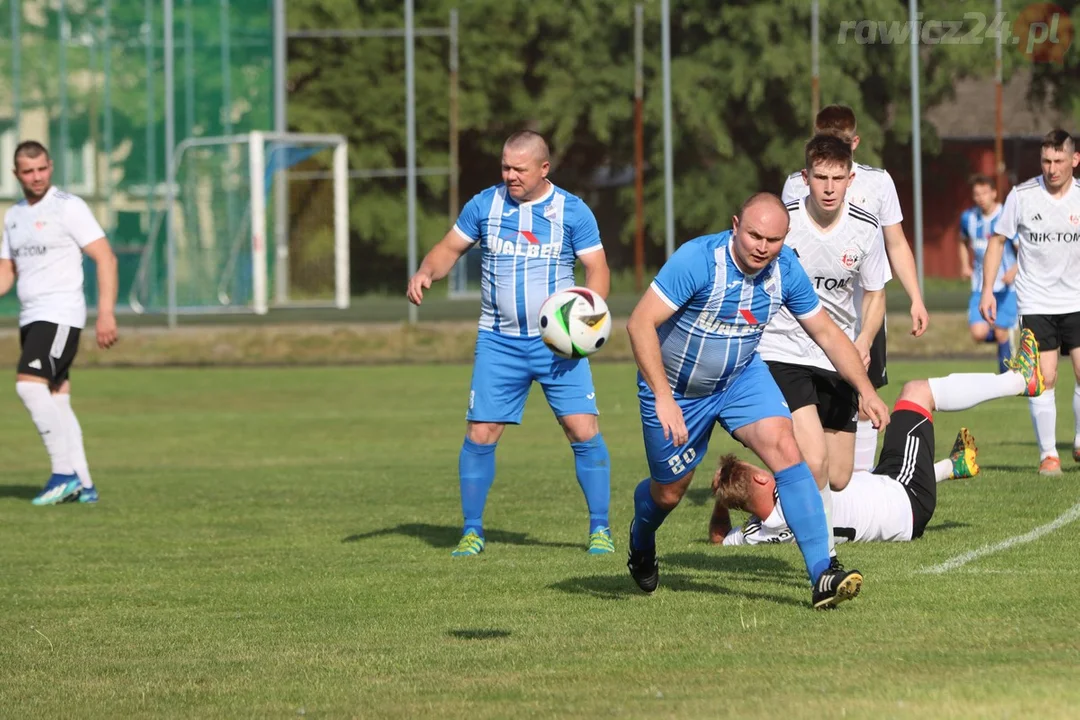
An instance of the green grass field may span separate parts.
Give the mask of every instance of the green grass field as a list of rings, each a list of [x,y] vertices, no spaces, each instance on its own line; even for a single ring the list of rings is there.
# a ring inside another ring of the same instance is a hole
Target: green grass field
[[[1080,474],[1066,452],[1066,475],[1056,480],[1041,479],[1025,400],[1012,399],[937,418],[940,455],[962,424],[971,427],[979,442],[984,472],[976,479],[943,484],[937,516],[917,543],[841,547],[841,559],[867,576],[862,596],[832,613],[814,613],[796,547],[722,549],[705,542],[710,497],[703,477],[660,532],[661,587],[652,598],[639,593],[624,568],[632,488],[645,471],[631,365],[596,364],[595,373],[612,467],[615,556],[591,557],[584,552],[586,516],[569,449],[537,390],[521,427],[508,431],[498,450],[498,478],[487,505],[488,549],[477,559],[451,560],[460,522],[456,470],[470,370],[467,366],[170,370],[95,370],[76,373],[76,401],[102,500],[98,506],[31,507],[48,467],[36,432],[11,391],[3,397],[0,450],[0,715],[7,717],[370,717],[375,718],[666,717],[1062,717],[1080,716],[1080,522],[934,576],[920,570],[1052,522],[1080,501]],[[987,363],[894,364],[890,401],[905,377],[993,368]],[[1071,381],[1059,389],[1059,439],[1072,439]],[[705,466],[736,445],[718,430]]]

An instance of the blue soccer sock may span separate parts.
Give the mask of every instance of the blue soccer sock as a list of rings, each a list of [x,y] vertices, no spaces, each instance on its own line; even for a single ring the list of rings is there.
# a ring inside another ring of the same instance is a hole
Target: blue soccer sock
[[[483,538],[482,517],[488,493],[493,483],[495,474],[495,454],[496,444],[476,444],[466,437],[459,456],[459,470],[461,503],[464,519],[463,535],[472,529]]]
[[[997,344],[997,356],[999,371],[999,373],[1005,373],[1009,368],[1007,363],[1011,358],[1012,355],[1010,342],[1007,338],[1005,341]]]
[[[996,334],[994,326],[990,326],[984,339],[984,343],[996,343]]]
[[[775,473],[776,486],[784,516],[795,537],[803,556],[811,583],[815,582],[830,563],[828,537],[830,530],[827,526],[823,504],[815,481],[806,463],[800,463]]]
[[[602,435],[598,433],[593,437],[585,442],[571,443],[575,458],[575,467],[577,480],[584,494],[588,506],[590,534],[600,528],[609,528],[610,484],[610,456]]]
[[[661,508],[652,497],[650,489],[651,480],[647,477],[637,485],[634,496],[635,514],[631,539],[635,549],[639,551],[650,551],[655,549],[655,533],[668,515],[671,510]]]

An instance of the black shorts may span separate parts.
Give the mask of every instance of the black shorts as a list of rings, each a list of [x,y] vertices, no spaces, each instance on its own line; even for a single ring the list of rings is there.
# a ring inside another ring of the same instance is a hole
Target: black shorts
[[[81,330],[77,328],[38,320],[20,328],[21,355],[17,367],[17,374],[29,375],[45,379],[53,390],[57,389],[68,379],[70,369],[77,352]]]
[[[886,329],[884,324],[872,342],[869,353],[870,359],[868,370],[869,378],[874,388],[878,389],[888,384],[886,348]]]
[[[1060,348],[1061,355],[1068,355],[1074,349],[1080,347],[1080,311],[1066,314],[1040,314],[1022,315],[1021,320],[1021,328],[1032,330],[1039,347],[1040,351],[1050,351]]]
[[[775,361],[766,361],[771,373],[792,412],[809,405],[816,405],[823,429],[855,433],[858,417],[858,396],[855,390],[835,372],[814,367]]]
[[[874,473],[892,477],[905,488],[912,506],[913,524],[912,540],[921,537],[935,510],[937,486],[934,464],[935,440],[933,422],[928,412],[911,403],[899,402],[893,412],[890,422],[886,428],[882,447]]]

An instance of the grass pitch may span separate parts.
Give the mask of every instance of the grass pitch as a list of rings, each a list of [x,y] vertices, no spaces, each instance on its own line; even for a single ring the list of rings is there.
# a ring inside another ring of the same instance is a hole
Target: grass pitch
[[[937,575],[921,571],[972,550],[1027,533],[1060,517],[1080,501],[1080,473],[1063,445],[1064,478],[1042,479],[1025,400],[1011,399],[936,418],[939,457],[946,452],[959,425],[970,426],[978,440],[983,471],[977,479],[940,485],[939,509],[924,538],[912,544],[841,546],[841,559],[867,576],[862,596],[832,613],[814,613],[796,547],[723,549],[705,542],[710,499],[703,476],[660,531],[661,588],[650,598],[639,593],[624,568],[632,489],[645,472],[632,365],[595,365],[602,428],[612,455],[612,508],[617,554],[592,558],[584,552],[588,522],[567,444],[536,387],[521,427],[508,430],[498,450],[498,478],[487,503],[488,550],[476,559],[451,560],[460,524],[456,470],[470,370],[467,366],[211,370],[95,370],[75,373],[76,400],[102,502],[96,506],[31,507],[48,467],[37,434],[11,392],[0,415],[0,638],[0,715],[8,717],[748,717],[1076,717],[1080,712],[1080,521]],[[990,362],[893,364],[890,401],[906,378],[994,368]],[[1059,439],[1072,439],[1071,382],[1059,388]],[[736,445],[718,429],[703,471]]]

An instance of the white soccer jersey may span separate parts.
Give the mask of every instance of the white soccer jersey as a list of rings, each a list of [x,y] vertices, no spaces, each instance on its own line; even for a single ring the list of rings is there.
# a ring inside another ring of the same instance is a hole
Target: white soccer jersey
[[[853,167],[855,175],[847,191],[846,200],[868,211],[877,218],[883,228],[902,222],[903,217],[894,181],[886,170],[856,163]],[[788,176],[782,192],[782,201],[786,204],[803,198],[809,195],[809,188],[802,176],[802,171],[798,171]]]
[[[1015,284],[1020,314],[1062,314],[1080,311],[1080,180],[1074,179],[1068,193],[1062,199],[1055,199],[1046,190],[1043,178],[1039,176],[1017,186],[1010,191],[995,229],[996,233],[1016,240],[1019,248],[1018,269]]]
[[[826,233],[821,231],[808,215],[806,204],[808,199],[787,205],[791,216],[790,228],[785,243],[798,257],[824,307],[835,322],[853,341],[855,337],[858,312],[853,298],[856,284],[869,291],[881,290],[891,278],[888,262],[877,219],[854,204],[846,202],[840,210],[840,220]],[[766,327],[757,350],[763,359],[834,370],[833,366],[823,351],[810,337],[787,309],[783,308]]]
[[[903,486],[892,477],[861,471],[854,473],[849,484],[844,490],[833,493],[833,533],[838,544],[846,541],[863,542],[904,542],[912,540],[913,514],[909,497]],[[781,505],[778,500],[775,508],[765,521],[751,516],[742,527],[732,529],[724,539],[723,545],[748,545],[794,541],[794,537],[784,518]]]
[[[21,307],[20,325],[43,321],[80,328],[85,325],[86,317],[82,248],[106,235],[82,198],[51,188],[40,201],[30,206],[24,199],[5,213],[0,259],[13,260],[18,278],[17,287]]]

